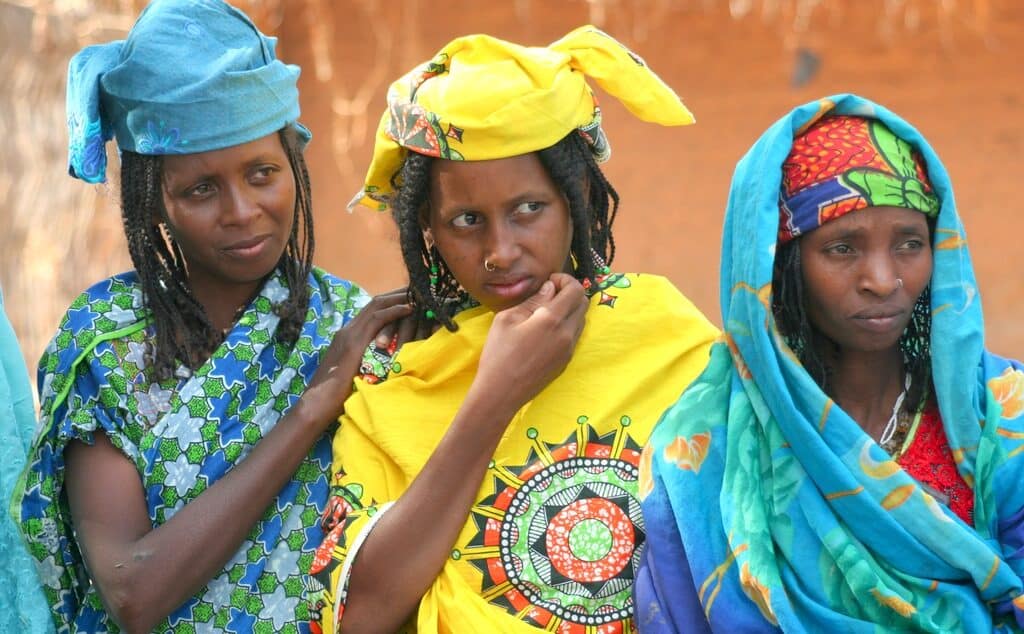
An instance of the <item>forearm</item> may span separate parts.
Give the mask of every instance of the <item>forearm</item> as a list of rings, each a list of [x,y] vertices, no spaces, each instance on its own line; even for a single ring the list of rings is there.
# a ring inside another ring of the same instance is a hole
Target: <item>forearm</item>
[[[259,441],[245,459],[209,488],[187,504],[167,522],[154,529],[141,530],[133,539],[110,538],[106,544],[93,542],[92,552],[85,551],[90,571],[112,618],[126,631],[148,631],[212,579],[234,555],[249,533],[301,463],[326,426],[322,421],[311,420],[301,399],[289,414]],[[87,524],[78,526],[80,532],[90,530]]]
[[[513,405],[503,406],[483,397],[467,397],[448,430],[421,471],[408,488],[374,527],[355,557],[351,572],[341,630],[345,632],[394,632],[411,614],[442,568],[467,518],[498,442],[517,408]]]

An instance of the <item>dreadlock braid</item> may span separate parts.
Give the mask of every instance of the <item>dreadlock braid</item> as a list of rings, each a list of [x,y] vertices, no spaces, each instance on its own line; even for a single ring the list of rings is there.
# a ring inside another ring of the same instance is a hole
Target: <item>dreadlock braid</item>
[[[610,265],[614,257],[615,249],[611,228],[618,210],[619,196],[599,168],[582,136],[574,130],[554,145],[537,153],[543,166],[567,200],[573,228],[573,235],[570,252],[575,278],[593,283],[598,272],[592,256],[594,252]],[[457,330],[452,317],[466,294],[460,283],[454,277],[436,248],[425,243],[423,229],[427,221],[431,164],[436,159],[409,151],[399,171],[391,179],[395,195],[391,202],[392,214],[399,230],[399,240],[404,262],[410,279],[410,299],[420,307],[433,313],[437,321],[452,331]],[[438,281],[431,285],[432,275]]]
[[[139,278],[144,303],[150,314],[155,334],[151,359],[156,378],[162,380],[170,377],[180,362],[196,370],[223,339],[223,334],[213,325],[189,286],[185,259],[179,246],[166,229],[162,176],[162,157],[123,151],[121,157],[121,200],[122,216],[129,254]],[[281,319],[276,336],[281,343],[291,346],[297,338],[305,319],[309,296],[306,279],[312,266],[313,241],[310,183],[297,133],[289,127],[278,132],[296,180],[295,216],[291,236],[278,265],[290,290],[288,299],[275,309]]]
[[[277,337],[281,342],[291,345],[296,341],[305,322],[309,298],[309,287],[306,280],[312,268],[314,241],[311,184],[303,153],[302,143],[294,127],[288,126],[278,132],[296,182],[296,202],[291,234],[279,265],[290,290],[288,299],[275,308],[275,312],[281,319],[277,329]]]
[[[599,168],[587,143],[579,133],[574,130],[553,146],[538,152],[538,157],[552,179],[568,200],[573,227],[571,254],[574,264],[574,275],[581,280],[588,280],[593,283],[598,272],[591,255],[596,252],[609,266],[614,259],[615,249],[611,228],[618,210],[619,196]]]
[[[829,393],[827,366],[819,355],[815,344],[815,332],[808,319],[805,304],[801,260],[800,239],[795,239],[781,247],[776,256],[776,262],[772,286],[773,294],[772,308],[778,329],[803,366],[824,392]]]
[[[409,291],[411,302],[433,313],[437,321],[453,332],[456,328],[452,320],[452,310],[443,299],[459,296],[459,286],[434,245],[428,246],[423,235],[429,197],[429,184],[432,159],[427,156],[410,152],[399,171],[391,178],[395,194],[392,204],[393,217],[399,229],[399,240],[403,258],[410,280]],[[436,283],[431,284],[431,276],[436,277]],[[432,266],[437,269],[436,273],[430,270]]]

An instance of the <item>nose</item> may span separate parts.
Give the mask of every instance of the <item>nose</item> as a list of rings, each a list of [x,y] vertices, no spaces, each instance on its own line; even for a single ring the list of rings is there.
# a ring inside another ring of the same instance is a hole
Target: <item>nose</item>
[[[897,264],[890,253],[878,253],[864,259],[864,264],[862,268],[859,282],[860,290],[871,293],[879,297],[887,297],[903,286]]]
[[[522,252],[515,227],[506,222],[494,222],[489,226],[486,239],[487,243],[484,250],[485,261],[495,269],[506,270],[510,268],[520,256]]]
[[[241,185],[233,185],[227,187],[227,194],[224,198],[224,204],[222,208],[222,221],[228,225],[245,225],[261,213],[258,198],[252,188]]]

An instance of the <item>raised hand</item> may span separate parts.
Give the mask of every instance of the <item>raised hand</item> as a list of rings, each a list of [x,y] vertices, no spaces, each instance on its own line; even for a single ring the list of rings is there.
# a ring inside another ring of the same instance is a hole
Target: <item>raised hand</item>
[[[472,389],[488,391],[496,405],[509,407],[512,414],[532,398],[561,373],[570,360],[584,325],[587,303],[582,286],[570,275],[557,273],[544,283],[537,293],[520,304],[497,313],[482,352],[477,377]]]

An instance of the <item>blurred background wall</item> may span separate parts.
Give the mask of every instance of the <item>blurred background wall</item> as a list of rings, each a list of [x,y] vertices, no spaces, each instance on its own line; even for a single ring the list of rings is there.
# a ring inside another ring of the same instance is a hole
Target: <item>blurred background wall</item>
[[[1012,310],[1024,306],[1024,269],[1019,262],[1024,236],[1023,208],[1011,192],[1024,162],[1024,4],[1018,0],[469,0],[235,0],[267,32],[280,36],[279,55],[302,66],[302,120],[315,134],[307,155],[312,174],[316,214],[317,262],[375,293],[404,284],[391,219],[364,210],[348,215],[344,206],[361,184],[388,83],[459,35],[482,31],[521,43],[544,45],[587,21],[604,29],[637,51],[684,99],[699,119],[696,127],[666,129],[634,120],[612,97],[601,100],[614,155],[604,170],[624,199],[616,227],[616,270],[664,273],[718,323],[717,284],[721,219],[734,163],[768,125],[795,105],[835,92],[854,91],[887,105],[922,130],[950,170],[970,242],[985,306],[988,347],[1016,358],[1024,357],[1024,331]],[[116,176],[108,185],[90,186],[66,177],[64,86],[67,61],[81,46],[122,36],[146,2],[137,0],[0,0],[0,132],[7,145],[0,157],[0,279],[7,307],[31,369],[72,298],[94,280],[129,268],[119,217]]]

